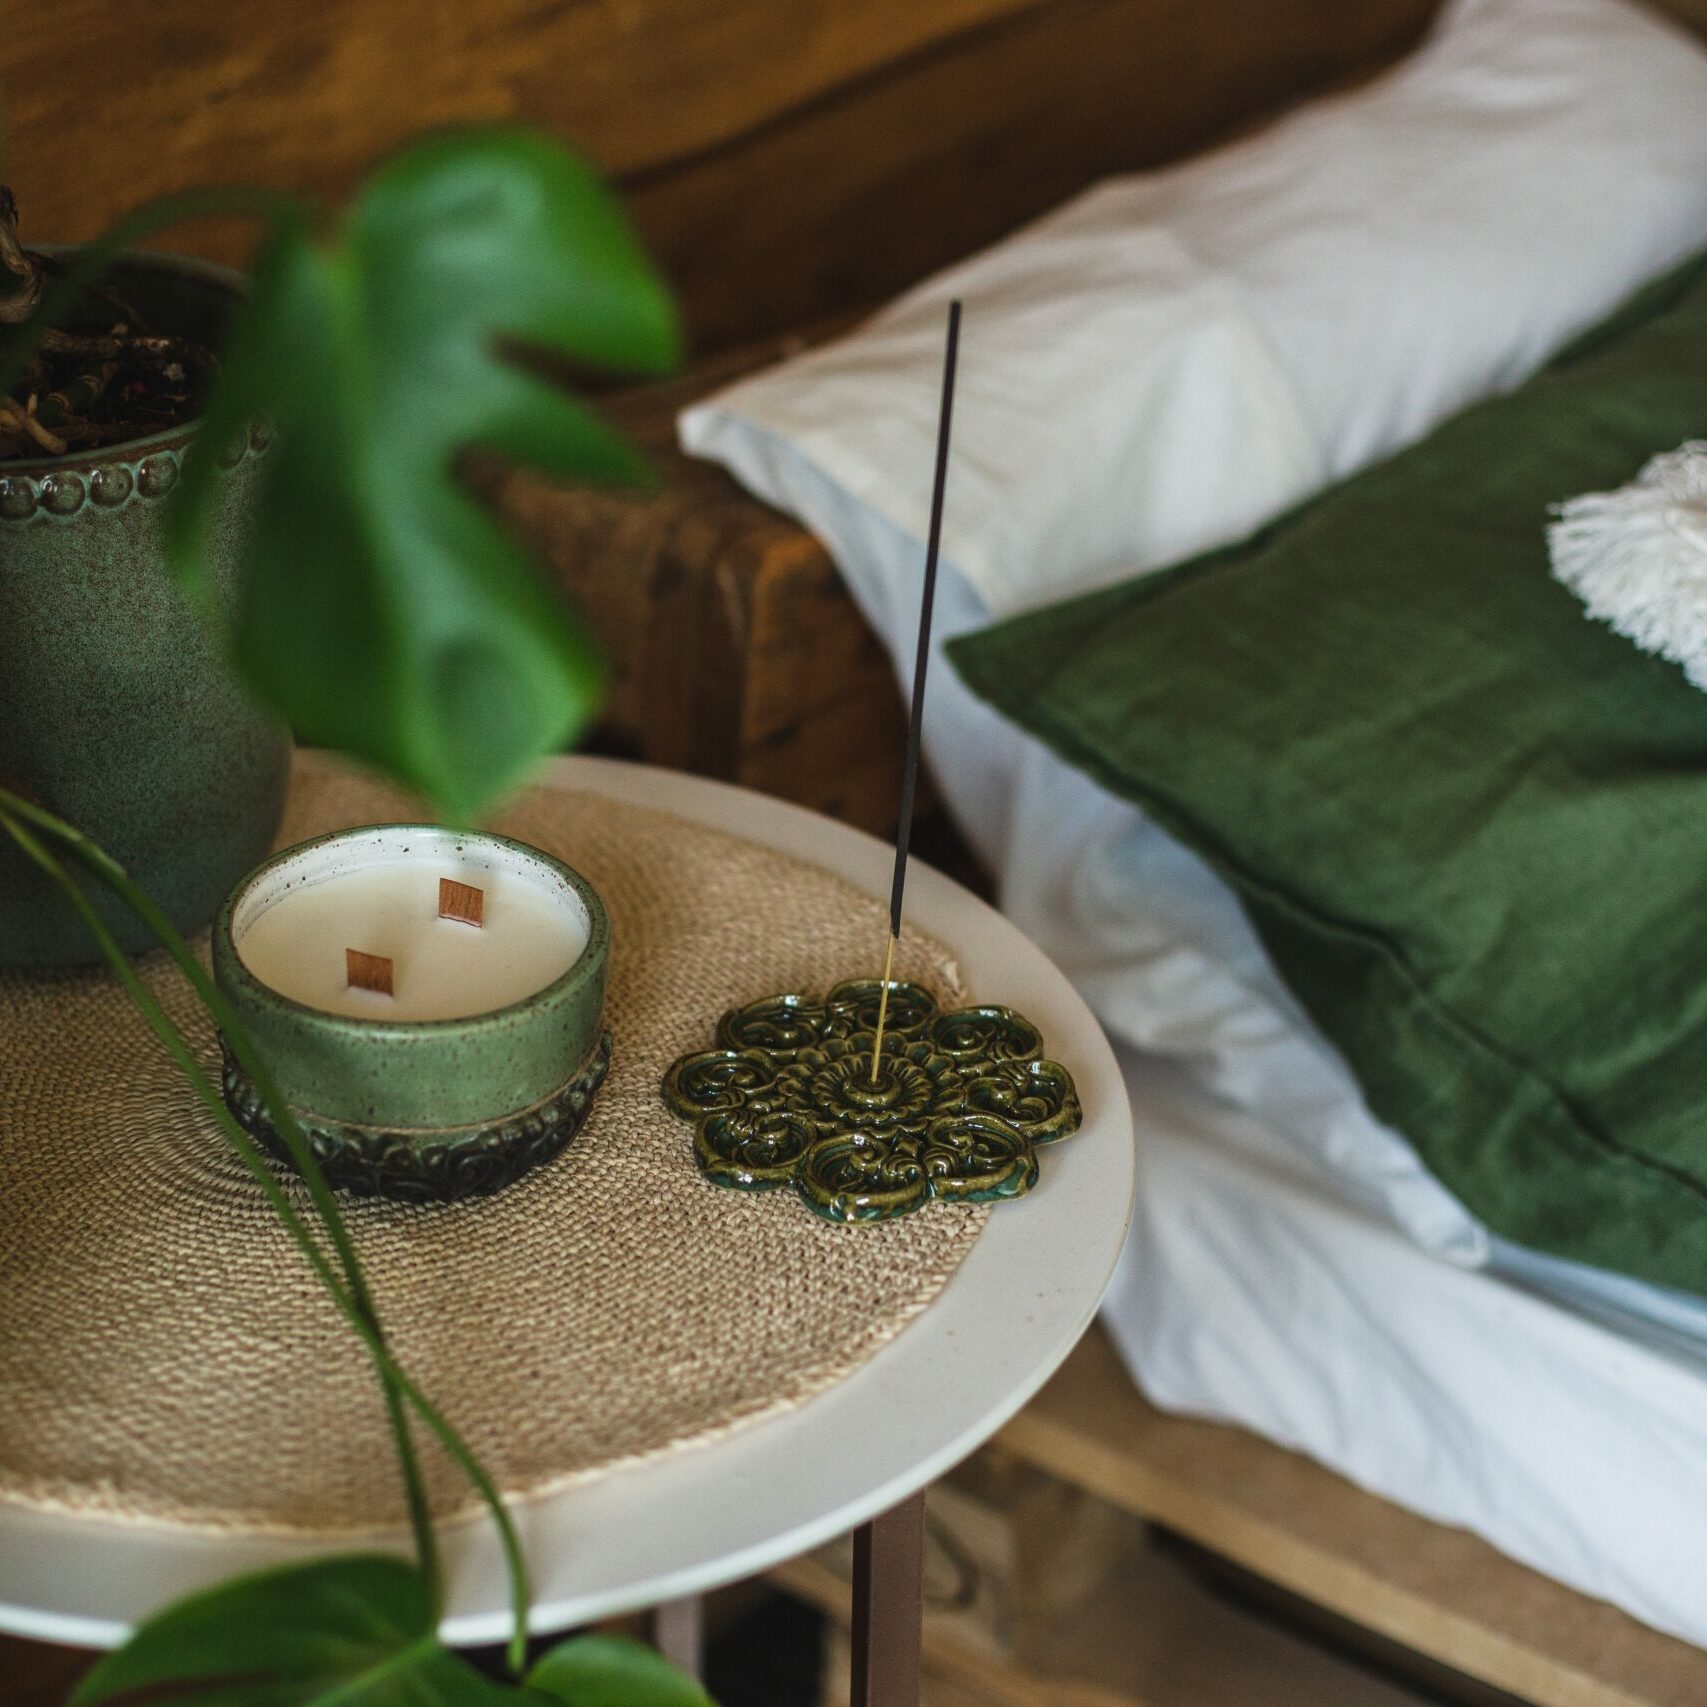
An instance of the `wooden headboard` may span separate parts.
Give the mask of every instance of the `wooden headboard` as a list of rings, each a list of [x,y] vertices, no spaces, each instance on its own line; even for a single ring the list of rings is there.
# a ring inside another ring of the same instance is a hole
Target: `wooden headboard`
[[[677,287],[701,354],[877,300],[1005,232],[1103,173],[1167,160],[1322,85],[1366,72],[1400,53],[1422,31],[1438,0],[276,0],[276,4],[204,0],[60,0],[49,6],[10,0],[0,32],[0,93],[6,120],[3,170],[21,200],[26,238],[82,240],[142,199],[205,182],[247,181],[337,198],[375,157],[427,124],[522,119],[582,144],[615,179]],[[179,228],[170,244],[239,262],[249,243],[240,226]]]

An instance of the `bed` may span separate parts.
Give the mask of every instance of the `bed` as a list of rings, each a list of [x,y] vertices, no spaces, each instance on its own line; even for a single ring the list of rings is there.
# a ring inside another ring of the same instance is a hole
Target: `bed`
[[[1197,874],[1169,872],[1178,848],[1154,842],[1135,810],[976,702],[943,661],[932,685],[932,759],[958,818],[996,870],[1003,904],[1051,953],[1117,1035],[1151,1048],[1126,1055],[1142,1149],[1137,1229],[1103,1310],[1107,1330],[1146,1394],[1164,1409],[1233,1422],[1302,1452],[1411,1510],[1482,1536],[1512,1558],[1695,1644],[1707,1645],[1707,1614],[1694,1587],[1707,1569],[1707,1527],[1678,1516],[1707,1506],[1707,1301],[1535,1253],[1488,1235],[1416,1164],[1398,1139],[1373,1127],[1336,1143],[1350,1112],[1344,1085],[1288,1038],[1244,1038],[1236,1051],[1210,1033],[1265,1026],[1254,1004],[1206,1023],[1202,999],[1171,991],[1135,1002],[1105,910],[1130,908],[1134,883],[1165,885],[1182,906],[1203,901]],[[877,554],[844,544],[839,561],[876,633],[905,672],[915,616],[909,575]],[[940,590],[938,649],[988,619],[981,602],[951,569]],[[1152,983],[1184,981],[1178,959],[1193,946],[1189,931],[1159,954],[1138,949]],[[1289,1059],[1251,1088],[1250,1058],[1278,1045]],[[1315,1121],[1324,1141],[1301,1146],[1296,1135]],[[1247,975],[1261,976],[1251,943],[1241,943]],[[1206,910],[1204,933],[1232,928]],[[1177,1065],[1158,1070],[1158,1047]],[[1135,870],[1122,852],[1137,841]]]
[[[1102,1310],[1106,1330],[1148,1398],[1165,1410],[1236,1423],[1303,1453],[1410,1510],[1479,1535],[1510,1557],[1696,1645],[1707,1645],[1707,1613],[1695,1588],[1707,1567],[1707,1527],[1679,1514],[1707,1511],[1707,1305],[1700,1298],[1540,1255],[1487,1235],[1405,1165],[1343,1167],[1328,1146],[1313,1154],[1211,1088],[1213,1072],[1180,1051],[1169,1060],[1128,1047],[1124,1055],[1141,1142],[1135,1234]],[[1105,978],[1106,938],[1075,932],[1066,891],[1087,883],[1083,849],[1118,835],[1130,810],[1033,742],[990,723],[949,678],[935,693],[941,772],[976,781],[977,800],[958,790],[962,820],[985,828],[996,863],[1023,870],[1007,901],[1108,1020],[1120,1021]],[[903,653],[910,628],[905,603],[867,600],[886,641]],[[1302,1119],[1340,1112],[1301,1082]],[[959,626],[951,591],[943,641]]]
[[[1104,1310],[1107,1333],[1146,1394],[1165,1410],[1241,1425],[1432,1521],[1484,1537],[1504,1556],[1690,1643],[1707,1644],[1707,1623],[1692,1587],[1706,1561],[1702,1435],[1707,1395],[1707,1306],[1690,1294],[1540,1255],[1492,1235],[1419,1168],[1400,1137],[1346,1113],[1349,1076],[1332,1051],[1273,1028],[1226,1050],[1214,993],[1167,1015],[1123,997],[1105,934],[1111,861],[1087,869],[1085,851],[1133,840],[1132,809],[991,714],[940,664],[933,679],[929,752],[938,783],[1010,911],[1060,960],[1114,1032],[1129,1043],[1134,1103],[1145,1138],[1141,1226]],[[734,389],[707,406],[694,401],[782,354],[772,345],[728,359],[702,378],[619,403],[618,412],[661,446],[681,405],[683,443],[813,529],[743,503],[712,470],[664,451],[671,487],[660,500],[574,499],[575,516],[524,479],[492,472],[491,489],[595,602],[608,595],[610,541],[641,546],[649,567],[715,564],[720,593],[742,601],[741,690],[776,683],[790,654],[796,681],[767,705],[755,738],[724,746],[728,769],[881,828],[889,807],[897,716],[888,670],[905,677],[916,593],[916,518],[874,499],[893,422],[881,416],[870,445],[845,430],[864,406],[833,369],[808,369],[819,399],[798,415]],[[1694,1699],[1707,1665],[1677,1643],[1607,1633],[1585,1606],[1573,1638],[1568,1598],[1551,1606],[1551,1629],[1506,1631],[1527,1662],[1411,1621],[1396,1633],[1473,1675],[1546,1701]],[[1256,508],[1157,552],[1158,561],[1232,536],[1344,470],[1316,432],[1279,408],[1264,426]],[[1165,847],[1131,856],[1193,927],[1263,997],[1272,1018],[1289,1000],[1255,951]],[[999,536],[944,579],[939,643],[1024,605]],[[903,344],[974,274],[956,273],[912,293],[883,325]],[[1541,1599],[1464,1542],[1464,1573],[1536,1623]],[[1433,415],[1522,375],[1493,367],[1473,380],[1447,374]],[[989,507],[1024,480],[983,443],[973,449]],[[1414,414],[1343,455],[1350,467],[1427,424]],[[1005,538],[1059,537],[1060,515],[1014,519]],[[1235,345],[1241,378],[1267,358],[1260,339]],[[1684,251],[1661,248],[1631,266],[1633,282]],[[1691,248],[1707,234],[1693,201],[1679,216]],[[1585,322],[1568,316],[1538,341],[1550,347]],[[877,642],[847,624],[844,586]],[[1589,1631],[1606,1663],[1571,1658]],[[1076,242],[1101,204],[1069,214]],[[735,445],[730,419],[759,428]],[[1078,540],[1093,573],[1098,540]],[[1263,1031],[1247,1007],[1231,1024]],[[1322,1598],[1357,1616],[1341,1591]]]

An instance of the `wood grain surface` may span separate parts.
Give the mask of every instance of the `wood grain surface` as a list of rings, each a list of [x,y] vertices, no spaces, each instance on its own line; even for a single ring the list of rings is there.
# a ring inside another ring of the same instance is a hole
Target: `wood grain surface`
[[[997,1437],[1018,1456],[1125,1509],[1150,1518],[1318,1606],[1538,1707],[1696,1707],[1707,1698],[1707,1655],[1507,1559],[1478,1538],[1402,1510],[1303,1458],[1235,1427],[1162,1414],[1141,1397],[1100,1326],[1093,1328],[1050,1383]]]
[[[1412,43],[1434,9],[1431,0],[1057,0],[1005,16],[943,49],[902,59],[715,150],[637,179],[629,189],[635,215],[682,292],[690,324],[704,349],[785,330],[819,315],[875,302],[1004,234],[1104,175],[1171,160],[1312,90],[1372,70]]]
[[[470,478],[586,619],[612,667],[601,749],[730,780],[819,810],[884,837],[894,834],[907,720],[889,659],[855,607],[823,545],[797,524],[747,495],[721,468],[683,456],[675,447],[675,417],[685,402],[847,325],[836,316],[802,336],[758,341],[698,365],[683,377],[607,398],[605,411],[651,458],[660,480],[651,491],[576,488],[487,458],[470,461]],[[936,819],[936,801],[924,780],[914,847],[964,880],[981,881]]]
[[[713,349],[882,295],[996,235],[1103,172],[1163,159],[1314,85],[1391,57],[1418,33],[1437,0],[296,0],[272,6],[206,4],[206,0],[61,0],[49,7],[12,1],[0,29],[0,86],[5,100],[4,178],[18,191],[27,239],[83,240],[144,199],[202,183],[242,181],[336,199],[383,153],[426,125],[481,120],[523,120],[580,143],[622,186],[640,225],[676,282],[700,349]],[[238,262],[253,234],[230,223],[178,227],[170,244]]]

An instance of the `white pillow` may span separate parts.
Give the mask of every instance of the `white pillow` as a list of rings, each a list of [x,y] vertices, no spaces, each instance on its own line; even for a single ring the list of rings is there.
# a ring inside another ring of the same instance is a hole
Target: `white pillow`
[[[1473,397],[1516,381],[1636,283],[1692,250],[1707,232],[1707,53],[1680,29],[1621,0],[1458,0],[1411,59],[1369,86],[1301,109],[1242,141],[1168,170],[1117,179],[908,294],[850,336],[735,386],[682,416],[683,446],[727,465],[761,495],[827,534],[827,516],[807,505],[869,505],[914,540],[925,532],[945,304],[965,300],[953,478],[943,548],[995,615],[1007,615],[1231,539],[1323,484],[1408,441]],[[829,495],[802,486],[808,466],[829,477]]]
[[[906,682],[916,621],[945,305],[957,293],[967,302],[937,638],[1235,537],[1316,487],[1409,440],[1472,397],[1514,382],[1648,275],[1707,241],[1707,54],[1688,37],[1620,0],[1458,0],[1417,55],[1377,84],[1293,115],[1256,136],[1184,166],[1114,183],[903,299],[853,336],[734,387],[683,415],[683,446],[717,461],[822,537]],[[940,660],[931,675],[926,755],[963,828],[999,876],[1003,905],[1076,982],[1112,1032],[1139,1046],[1184,1057],[1286,1148],[1443,1257],[1485,1261],[1487,1235],[1366,1108],[1351,1073],[1282,987],[1231,892],[1194,856],[990,711]]]
[[[724,462],[757,493],[823,532],[827,515],[808,510],[803,474],[815,469],[836,484],[829,506],[866,505],[915,540],[925,536],[947,302],[958,295],[965,303],[956,396],[951,490],[942,547],[997,614],[1007,614],[1130,572],[1137,553],[1145,563],[1186,555],[1219,537],[1238,535],[1325,479],[1328,470],[1294,395],[1235,288],[1194,261],[1166,229],[1144,227],[1125,209],[1126,189],[1113,184],[1091,192],[1015,238],[909,294],[853,335],[733,387],[681,416],[681,442],[688,451]]]

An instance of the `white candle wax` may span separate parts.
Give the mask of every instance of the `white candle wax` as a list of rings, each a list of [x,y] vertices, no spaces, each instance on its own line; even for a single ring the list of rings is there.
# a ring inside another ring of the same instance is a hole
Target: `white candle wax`
[[[492,1011],[536,993],[569,969],[587,946],[588,927],[580,906],[548,893],[519,874],[424,848],[420,858],[393,858],[323,875],[315,873],[272,899],[242,927],[236,943],[240,958],[258,980],[287,997],[320,1010],[359,1018],[419,1021],[451,1019]],[[472,884],[486,893],[481,926],[438,917],[440,877]],[[392,995],[347,987],[345,955],[347,947],[393,960]]]

